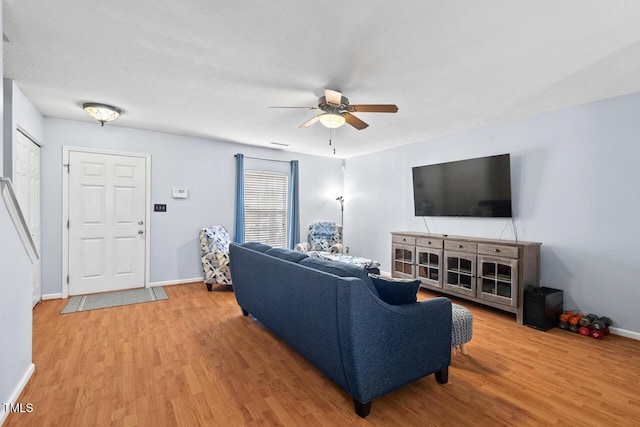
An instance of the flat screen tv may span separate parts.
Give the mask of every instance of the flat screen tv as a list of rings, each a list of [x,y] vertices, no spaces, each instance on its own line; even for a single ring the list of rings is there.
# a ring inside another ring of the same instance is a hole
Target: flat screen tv
[[[510,154],[502,154],[493,156],[443,163],[413,167],[413,184],[415,216],[449,216],[472,217],[512,217],[512,211],[510,176]]]

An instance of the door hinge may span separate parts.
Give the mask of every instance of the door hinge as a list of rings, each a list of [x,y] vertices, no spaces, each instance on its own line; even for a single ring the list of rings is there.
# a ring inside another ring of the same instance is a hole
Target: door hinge
[[[67,229],[71,228],[70,227],[70,222],[68,219],[67,224]]]
[[[70,164],[63,164],[63,168],[64,167],[66,168],[68,173],[69,173],[70,169]]]
[[[67,275],[66,279],[66,283],[69,284],[69,275]]]

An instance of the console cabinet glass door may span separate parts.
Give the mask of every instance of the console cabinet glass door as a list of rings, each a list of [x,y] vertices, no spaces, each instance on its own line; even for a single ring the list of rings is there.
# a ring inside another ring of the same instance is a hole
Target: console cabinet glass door
[[[514,307],[518,307],[518,261],[493,257],[478,256],[478,297],[482,299]]]
[[[417,269],[417,278],[421,279],[423,285],[427,285],[433,287],[442,288],[443,281],[441,279],[443,252],[442,250],[424,248],[422,247],[416,247]]]
[[[415,260],[414,262],[415,247],[401,244],[393,244],[393,267],[392,276],[402,278],[414,278],[414,268]]]
[[[446,267],[444,287],[445,288],[454,292],[470,296],[476,296],[476,255],[456,252],[444,251],[444,257],[445,267]]]

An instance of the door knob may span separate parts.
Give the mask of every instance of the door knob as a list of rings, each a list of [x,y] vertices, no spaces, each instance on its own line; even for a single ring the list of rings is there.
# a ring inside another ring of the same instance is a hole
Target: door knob
[[[138,230],[138,234],[142,234],[145,232],[142,230]]]
[[[138,222],[139,225],[143,225],[143,221],[141,220],[139,221]]]

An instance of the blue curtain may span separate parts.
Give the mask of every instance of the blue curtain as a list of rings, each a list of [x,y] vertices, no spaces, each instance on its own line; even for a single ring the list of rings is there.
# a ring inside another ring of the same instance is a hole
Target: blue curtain
[[[235,223],[234,242],[240,244],[244,243],[245,216],[244,207],[244,155],[239,153],[235,155],[236,159],[236,194],[235,217]]]
[[[288,229],[289,248],[293,249],[296,244],[300,242],[299,198],[299,180],[298,161],[294,160],[290,162],[290,175],[289,198],[289,231]]]

